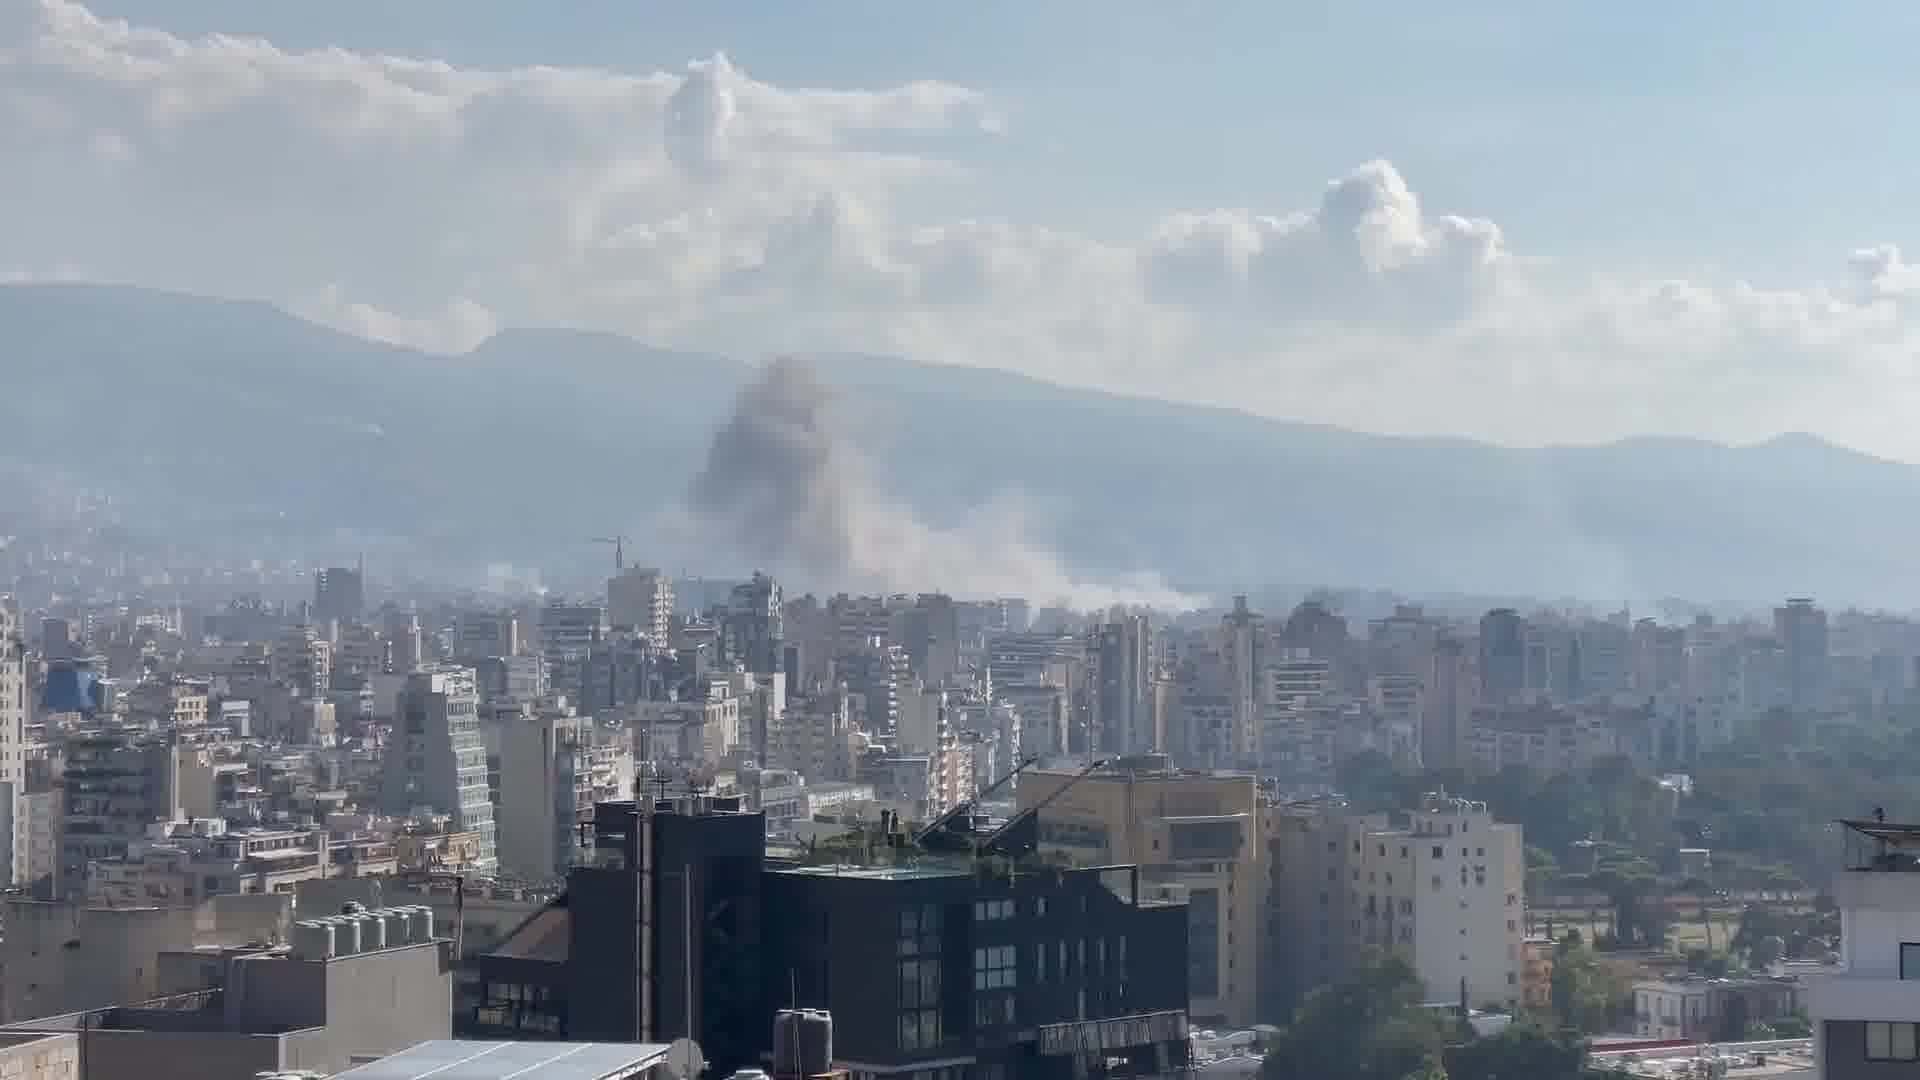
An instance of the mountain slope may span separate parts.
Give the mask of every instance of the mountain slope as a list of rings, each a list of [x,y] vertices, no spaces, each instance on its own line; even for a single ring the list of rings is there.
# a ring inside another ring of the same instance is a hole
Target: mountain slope
[[[1154,568],[1175,580],[1220,587],[1275,581],[1315,581],[1638,602],[1668,595],[1757,603],[1791,592],[1892,607],[1920,603],[1901,540],[1920,529],[1916,470],[1796,435],[1741,449],[1686,439],[1643,439],[1596,447],[1509,450],[1463,440],[1391,438],[1055,386],[1006,372],[919,365],[886,358],[826,355],[812,362],[846,397],[846,419],[888,488],[935,522],[959,521],[988,499],[1018,492],[1040,533],[1083,573]],[[449,563],[597,558],[583,538],[623,528],[649,558],[684,560],[699,570],[706,544],[672,551],[662,530],[749,367],[725,358],[655,350],[613,335],[547,330],[507,331],[463,357],[431,356],[334,333],[262,305],[118,288],[65,285],[0,287],[0,424],[16,437],[0,450],[0,466],[52,470],[116,494],[130,519],[161,535],[222,536],[234,545],[291,544],[338,558],[339,536],[387,536]]]

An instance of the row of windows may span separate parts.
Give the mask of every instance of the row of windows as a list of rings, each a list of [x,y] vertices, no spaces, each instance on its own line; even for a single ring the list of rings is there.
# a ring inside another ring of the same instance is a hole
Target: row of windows
[[[1011,919],[1016,915],[1015,901],[1011,899],[1000,899],[996,900],[978,900],[973,903],[973,916],[976,921],[991,921]],[[1036,915],[1044,915],[1044,897],[1036,900]]]

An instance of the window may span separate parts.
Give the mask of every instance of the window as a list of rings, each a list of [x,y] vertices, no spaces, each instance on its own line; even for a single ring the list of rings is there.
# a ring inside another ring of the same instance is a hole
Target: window
[[[1437,859],[1444,858],[1444,850],[1442,846],[1438,845],[1433,845],[1431,853],[1431,857]]]
[[[900,1050],[913,1051],[939,1048],[942,1041],[939,1020],[939,1011],[934,1009],[899,1013],[898,1039]]]
[[[1016,951],[1014,945],[978,947],[974,949],[974,990],[1010,989],[1016,985]]]
[[[1900,947],[1899,960],[1899,978],[1903,980],[1911,980],[1920,979],[1920,943],[1902,943]]]
[[[1916,1054],[1916,1024],[1909,1022],[1867,1022],[1865,1026],[1866,1050],[1865,1057],[1871,1061],[1911,1061],[1920,1060],[1920,1054]]]
[[[1011,899],[1000,899],[998,900],[979,900],[974,903],[974,920],[979,921],[996,921],[1014,918],[1015,902]]]
[[[976,995],[974,1006],[974,1022],[976,1027],[988,1027],[1012,1024],[1015,1019],[1015,995],[1006,991]]]

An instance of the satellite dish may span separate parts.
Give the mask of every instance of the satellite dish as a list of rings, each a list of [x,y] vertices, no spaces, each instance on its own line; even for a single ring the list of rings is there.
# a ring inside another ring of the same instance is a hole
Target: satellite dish
[[[675,1040],[669,1046],[665,1064],[670,1080],[696,1080],[708,1063],[698,1043],[688,1038],[683,1037]]]

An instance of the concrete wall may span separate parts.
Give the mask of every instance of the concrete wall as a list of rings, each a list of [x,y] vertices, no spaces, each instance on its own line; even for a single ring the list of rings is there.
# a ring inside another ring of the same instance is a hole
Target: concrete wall
[[[327,1035],[333,1057],[329,1067],[336,1071],[347,1068],[354,1054],[392,1054],[422,1041],[452,1038],[452,975],[446,943],[434,942],[331,960],[326,990]]]
[[[424,1040],[452,1037],[452,981],[444,942],[435,942],[310,962],[282,957],[243,957],[234,962],[225,998],[225,1025],[232,1030],[324,1027],[324,1045],[303,1049],[301,1067],[336,1071],[346,1068],[354,1054],[390,1054]]]
[[[70,1034],[26,1034],[0,1036],[0,1080],[79,1080],[77,1040]]]
[[[11,1022],[146,999],[158,993],[158,957],[161,952],[190,948],[194,938],[194,912],[190,909],[92,909],[63,902],[7,901],[4,939],[0,939],[0,1021]]]
[[[84,1074],[79,1080],[251,1080],[258,1072],[282,1069],[281,1036],[196,1032],[108,1031],[91,1031],[75,1036]]]

